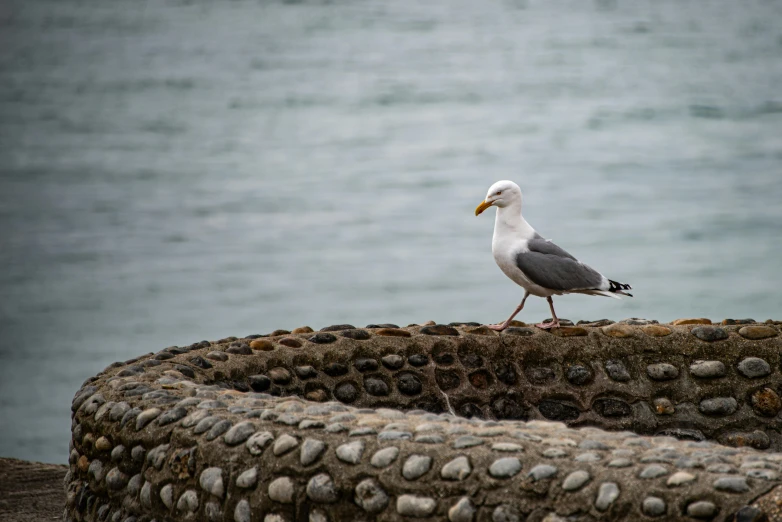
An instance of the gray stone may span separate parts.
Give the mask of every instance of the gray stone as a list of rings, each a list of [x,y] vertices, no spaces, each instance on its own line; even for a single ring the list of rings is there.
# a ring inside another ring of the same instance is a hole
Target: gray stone
[[[288,504],[293,502],[295,493],[295,483],[288,477],[280,477],[271,482],[268,487],[268,494],[271,499],[276,502]]]
[[[491,448],[493,451],[506,452],[521,452],[525,449],[521,445],[513,443],[502,442],[492,444]]]
[[[454,449],[462,449],[466,448],[481,445],[485,442],[480,438],[470,435],[466,435],[458,438],[454,441],[453,446]]]
[[[197,423],[193,429],[193,433],[197,435],[204,433],[208,431],[215,425],[220,422],[221,418],[214,416],[207,416]]]
[[[251,455],[257,456],[261,454],[266,446],[268,446],[274,439],[273,435],[267,431],[258,432],[249,437],[245,444],[246,447]]]
[[[687,507],[687,515],[693,518],[706,519],[712,518],[718,512],[716,505],[709,501],[697,501],[690,503]]]
[[[371,458],[370,463],[373,467],[380,468],[385,468],[395,461],[399,454],[399,448],[392,446],[378,450]]]
[[[380,486],[376,480],[372,479],[365,479],[356,486],[354,498],[355,503],[367,512],[372,514],[381,512],[386,508],[389,502],[389,496]]]
[[[548,458],[563,458],[568,456],[568,452],[560,448],[547,448],[542,454],[543,457]]]
[[[319,509],[311,509],[309,515],[308,522],[329,522],[327,514],[323,511]]]
[[[421,455],[411,455],[405,462],[402,469],[402,476],[408,480],[414,480],[419,478],[429,471],[431,469],[432,461],[432,457]]]
[[[273,448],[273,454],[276,456],[280,456],[290,451],[298,446],[298,440],[294,437],[287,434],[282,434],[275,442]]]
[[[645,467],[639,474],[639,478],[646,479],[651,479],[660,477],[668,474],[668,470],[663,466],[659,464],[652,464]]]
[[[619,458],[613,459],[607,464],[608,467],[615,468],[622,468],[629,467],[633,465],[633,461],[627,458]]]
[[[121,461],[125,454],[125,446],[120,444],[114,447],[110,453],[110,457],[113,462]],[[76,461],[70,463],[75,465]],[[73,451],[72,454],[73,456]],[[143,461],[143,456],[142,459]]]
[[[565,479],[562,484],[562,489],[566,491],[574,491],[578,490],[584,486],[590,479],[590,474],[586,471],[582,470],[578,470],[569,474]]]
[[[170,483],[162,487],[160,491],[160,496],[161,500],[165,506],[170,510],[173,506],[173,487]]]
[[[382,441],[409,440],[412,439],[412,433],[407,431],[388,430],[390,431],[383,431],[378,434],[378,440]]]
[[[341,445],[336,450],[336,455],[339,460],[351,464],[359,464],[365,448],[365,443],[361,439],[353,442]]]
[[[251,522],[251,507],[248,501],[242,498],[237,504],[234,510],[234,522]]]
[[[142,506],[148,508],[148,509],[152,507],[152,484],[146,480],[142,486],[140,492],[139,498]]]
[[[180,424],[182,427],[189,428],[195,426],[204,419],[210,416],[209,411],[205,410],[195,410],[183,419]]]
[[[205,438],[208,442],[214,440],[228,431],[232,426],[232,422],[224,418],[212,426],[205,436]]]
[[[660,381],[676,379],[678,377],[679,373],[678,369],[670,363],[658,363],[656,364],[651,364],[647,366],[647,374],[651,379]]]
[[[518,458],[512,457],[505,457],[507,458],[496,459],[491,465],[489,469],[489,473],[492,477],[499,478],[509,478],[514,476],[520,472],[522,468],[522,465]]]
[[[521,518],[520,514],[517,508],[513,506],[509,505],[501,505],[496,507],[492,514],[492,522],[520,522]]]
[[[774,481],[778,480],[779,476],[777,472],[771,470],[765,469],[750,469],[745,472],[745,475],[751,478],[761,479],[768,481]]]
[[[237,487],[244,489],[250,489],[255,487],[257,483],[258,477],[258,472],[257,467],[253,467],[246,470],[240,474],[237,478],[236,483]]]
[[[190,513],[195,512],[198,508],[199,503],[198,498],[197,492],[191,489],[192,490],[186,490],[180,497],[177,503],[177,510],[186,512]]]
[[[650,496],[645,498],[642,504],[642,510],[645,515],[651,517],[656,517],[664,515],[666,512],[667,507],[665,501],[658,497]]]
[[[625,382],[630,381],[631,377],[625,366],[621,361],[615,360],[610,360],[605,363],[605,367],[606,371],[610,378],[616,381],[621,382]]]
[[[307,497],[314,502],[327,503],[333,503],[337,501],[338,497],[334,482],[330,476],[324,472],[311,478],[307,485],[306,490]]]
[[[127,475],[123,473],[117,468],[113,468],[107,473],[106,478],[106,483],[109,489],[115,490],[119,490],[125,487],[128,481]]]
[[[558,472],[558,468],[554,466],[546,464],[540,464],[535,466],[529,471],[528,476],[533,478],[534,481],[537,481],[551,478],[555,476]]]
[[[158,408],[150,408],[142,411],[136,418],[136,422],[135,427],[137,432],[142,429],[149,424],[149,423],[160,415],[162,411]]]
[[[690,473],[682,471],[680,471],[673,474],[666,482],[667,486],[671,487],[675,487],[692,483],[696,480],[696,476]]]
[[[707,415],[729,415],[735,412],[738,406],[736,399],[732,397],[716,397],[718,398],[705,399],[700,402],[699,407],[700,412]]]
[[[597,462],[601,460],[601,456],[593,452],[587,452],[576,456],[574,459],[575,462]]]
[[[711,342],[727,339],[729,336],[727,332],[722,328],[715,326],[699,326],[692,329],[691,333],[700,340]]]
[[[90,462],[88,469],[88,474],[92,476],[97,483],[103,480],[104,473],[103,470],[103,463],[99,459],[95,459]]]
[[[726,375],[726,369],[724,364],[720,361],[712,360],[707,361],[699,360],[690,365],[690,372],[693,376],[701,378],[718,378]]]
[[[737,367],[738,371],[747,378],[757,378],[766,376],[771,373],[771,368],[768,362],[762,359],[755,357],[747,357],[740,362]]]
[[[237,424],[228,430],[223,439],[226,444],[230,446],[234,446],[244,442],[255,432],[255,428],[254,424],[248,421],[244,421]]]
[[[611,505],[620,495],[620,490],[617,484],[612,482],[607,482],[600,485],[597,498],[595,504],[596,509],[602,512],[607,510]]]
[[[445,441],[445,437],[441,435],[435,434],[426,434],[422,435],[417,435],[414,442],[425,444],[440,444]]]
[[[223,498],[224,494],[224,487],[222,475],[222,469],[218,467],[211,467],[202,471],[199,480],[199,484],[204,491],[219,498]]]
[[[476,511],[476,509],[471,501],[468,497],[461,497],[458,502],[451,507],[448,512],[448,518],[449,522],[473,522]]]
[[[441,469],[441,478],[448,480],[462,480],[468,476],[472,470],[469,460],[466,456],[459,456],[444,465]]]
[[[437,506],[436,500],[432,498],[405,494],[398,497],[396,504],[396,510],[400,515],[421,518],[431,516],[434,512]]]
[[[214,501],[205,503],[204,508],[205,513],[206,517],[209,522],[223,522],[223,515],[222,508],[220,504]]]
[[[303,441],[300,452],[300,463],[305,466],[308,466],[318,460],[326,448],[326,444],[320,440],[308,438]]]
[[[713,482],[713,486],[716,490],[734,493],[742,493],[750,490],[745,477],[741,476],[728,476],[726,477],[720,477]]]
[[[577,446],[581,449],[588,450],[607,450],[612,449],[608,445],[602,442],[594,440],[589,439],[585,439]]]

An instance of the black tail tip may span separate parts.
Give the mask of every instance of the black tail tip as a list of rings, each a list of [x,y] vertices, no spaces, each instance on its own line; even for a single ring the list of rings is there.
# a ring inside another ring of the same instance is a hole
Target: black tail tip
[[[632,287],[628,284],[626,284],[618,282],[611,280],[609,280],[610,286],[609,291],[614,292],[632,289]]]

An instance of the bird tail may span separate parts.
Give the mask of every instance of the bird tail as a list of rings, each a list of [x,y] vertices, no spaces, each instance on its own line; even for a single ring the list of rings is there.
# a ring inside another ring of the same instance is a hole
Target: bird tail
[[[631,285],[618,282],[609,279],[609,287],[608,292],[615,294],[618,294],[627,296],[632,297],[631,293],[624,291],[632,289]]]

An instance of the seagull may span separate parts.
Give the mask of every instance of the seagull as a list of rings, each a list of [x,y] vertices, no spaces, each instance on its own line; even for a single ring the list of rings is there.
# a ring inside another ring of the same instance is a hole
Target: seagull
[[[518,185],[511,181],[503,180],[493,184],[489,189],[486,197],[475,210],[476,217],[493,205],[497,209],[492,244],[492,251],[495,261],[506,276],[525,289],[524,297],[519,305],[507,320],[500,324],[488,325],[490,329],[501,331],[507,328],[515,316],[523,309],[526,299],[531,295],[547,298],[553,321],[534,325],[545,330],[561,326],[554,310],[552,295],[561,295],[569,293],[578,293],[590,295],[599,295],[620,299],[617,295],[633,296],[625,291],[631,289],[630,285],[610,280],[592,268],[581,262],[551,241],[542,237],[522,216],[522,194]]]

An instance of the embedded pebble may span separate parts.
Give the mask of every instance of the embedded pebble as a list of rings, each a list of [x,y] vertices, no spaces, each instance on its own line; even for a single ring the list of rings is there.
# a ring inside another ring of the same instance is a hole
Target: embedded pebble
[[[150,482],[145,482],[141,488],[139,498],[142,506],[148,508],[152,508],[152,486]]]
[[[106,483],[109,489],[118,490],[124,488],[128,481],[128,476],[120,471],[118,468],[112,468],[106,475]]]
[[[196,511],[198,507],[198,497],[196,491],[192,490],[186,490],[180,497],[177,503],[177,511],[191,512],[191,513]]]
[[[356,486],[355,491],[354,500],[356,504],[369,513],[378,513],[384,510],[388,504],[390,499],[388,495],[380,486],[376,480],[372,479],[365,479]]]
[[[397,512],[403,516],[418,517],[420,518],[429,516],[433,514],[436,508],[437,504],[436,500],[432,498],[405,494],[406,495],[401,495],[397,498],[396,507]]]
[[[558,473],[558,468],[554,466],[545,464],[540,464],[535,466],[529,471],[528,476],[533,478],[534,481],[542,480],[554,477]]]
[[[724,364],[720,361],[711,360],[707,361],[703,360],[698,360],[690,365],[690,373],[694,376],[701,378],[716,378],[726,376],[726,369]]]
[[[645,498],[642,504],[642,510],[645,515],[651,517],[656,517],[661,516],[665,513],[667,508],[666,504],[664,500],[658,497],[651,496]]]
[[[624,382],[629,381],[631,377],[628,371],[625,366],[621,361],[615,360],[608,360],[605,364],[605,369],[611,379],[620,382]]]
[[[201,472],[199,483],[202,489],[210,494],[223,499],[224,492],[224,488],[222,476],[222,469],[218,467],[210,467]]]
[[[693,518],[708,519],[712,518],[717,512],[717,508],[715,504],[709,501],[697,501],[689,504],[687,507],[687,515]]]
[[[617,484],[612,482],[608,482],[600,485],[600,486],[597,498],[595,502],[595,507],[600,511],[606,511],[610,506],[619,496],[620,490]]]
[[[670,487],[676,487],[682,485],[690,484],[696,480],[696,476],[690,473],[681,471],[675,473],[667,480],[666,485]]]
[[[661,381],[674,379],[678,377],[679,373],[678,369],[670,363],[657,363],[655,364],[651,364],[647,366],[647,373],[649,377],[655,380]]]
[[[718,398],[704,399],[699,404],[699,411],[704,414],[711,415],[728,415],[734,413],[738,406],[736,399],[732,397],[716,397]]]
[[[211,441],[224,434],[231,428],[232,424],[230,420],[224,419],[216,423],[212,427],[205,436],[206,441]]]
[[[669,472],[664,466],[657,464],[652,464],[645,467],[639,474],[639,478],[646,479],[650,479],[657,478],[661,476],[665,475]]]
[[[163,426],[170,424],[174,422],[178,421],[183,418],[187,415],[187,411],[185,407],[180,406],[173,409],[167,411],[161,415],[158,419],[158,425]]]
[[[161,414],[162,410],[158,408],[150,408],[142,411],[136,418],[136,422],[135,427],[137,431],[142,429]]]
[[[326,448],[326,444],[320,440],[307,438],[303,441],[300,452],[300,463],[305,466],[309,465],[317,461]]]
[[[425,474],[431,469],[432,461],[432,457],[421,455],[411,455],[405,462],[402,469],[402,474],[405,479],[410,480],[414,480],[419,478]]]
[[[578,470],[569,474],[564,480],[562,485],[562,489],[566,491],[574,491],[579,489],[583,487],[590,479],[590,474],[586,471],[582,470]]]
[[[358,464],[360,461],[364,451],[365,445],[364,441],[358,440],[353,442],[341,445],[336,450],[336,455],[339,460],[352,464]]]
[[[221,421],[219,417],[209,416],[204,418],[196,424],[194,430],[193,428],[193,433],[197,435],[204,433],[208,431],[216,424]]]
[[[380,359],[382,363],[386,368],[394,370],[401,368],[404,364],[404,358],[398,355],[394,354],[390,354],[385,356]]]
[[[485,444],[483,440],[477,437],[470,435],[466,435],[458,438],[454,441],[453,446],[454,449],[462,449],[466,448],[480,445]]]
[[[257,483],[258,476],[258,472],[257,467],[253,467],[241,473],[237,478],[236,483],[237,487],[244,489],[250,489],[255,487]]]
[[[747,378],[756,378],[763,377],[771,373],[771,369],[769,363],[762,359],[755,357],[747,357],[740,362],[737,367],[738,371]]]
[[[601,460],[601,456],[593,452],[587,452],[579,455],[574,458],[574,462],[596,462]]]
[[[395,461],[399,454],[399,448],[391,446],[377,451],[371,458],[370,463],[373,467],[379,468],[383,468],[388,466]]]
[[[522,465],[519,459],[514,457],[505,457],[507,458],[496,459],[491,465],[489,469],[489,473],[492,477],[499,478],[509,478],[514,476],[520,472],[522,468]]]
[[[248,501],[242,498],[237,504],[234,510],[234,522],[251,522],[252,515],[251,512],[251,507]],[[265,522],[268,521],[268,514],[265,518]]]
[[[88,474],[93,476],[94,479],[98,482],[102,481],[103,477],[103,466],[101,460],[95,459],[89,463]],[[85,460],[86,463],[86,456],[82,456]]]
[[[273,455],[278,456],[283,455],[298,446],[298,440],[294,437],[287,434],[282,434],[275,442],[273,448]]]
[[[713,486],[716,490],[734,493],[742,493],[750,490],[745,477],[741,476],[728,476],[726,477],[720,477],[714,481]]]
[[[691,334],[701,340],[708,342],[712,342],[726,339],[729,337],[727,331],[720,327],[714,326],[699,326],[692,329]]]
[[[96,440],[95,444],[95,448],[99,451],[107,451],[113,448],[109,440],[105,436],[101,436]]]
[[[337,501],[337,492],[332,478],[328,474],[322,473],[311,478],[307,485],[306,490],[307,497],[314,502],[329,503],[333,503]]]
[[[633,464],[632,460],[625,458],[619,458],[613,459],[607,464],[608,467],[617,468],[623,468],[632,466]]]
[[[246,441],[255,431],[255,425],[248,421],[244,421],[237,424],[228,430],[223,439],[227,445],[234,446]]]
[[[170,510],[173,506],[173,487],[170,483],[161,488],[159,495],[161,500],[165,506]]]
[[[513,443],[501,442],[499,443],[494,443],[491,448],[492,450],[502,452],[520,452],[524,449],[521,445]]]
[[[293,502],[295,491],[295,486],[293,481],[288,477],[280,477],[271,482],[268,487],[268,494],[271,499],[276,502],[288,504]]]
[[[251,455],[257,456],[261,454],[266,446],[268,446],[274,439],[273,435],[267,431],[262,432],[258,432],[249,437],[245,444],[246,447]]]
[[[441,478],[448,480],[462,480],[470,474],[472,470],[468,458],[465,456],[459,456],[444,465],[441,469]]]
[[[653,403],[654,407],[654,411],[659,415],[671,415],[675,412],[675,408],[672,402],[668,398],[663,397],[654,399]]]
[[[560,448],[550,448],[542,452],[542,456],[548,458],[563,458],[568,456],[568,452]]]
[[[752,340],[759,340],[777,336],[778,332],[773,328],[769,326],[744,326],[737,332],[744,338]]]
[[[476,509],[471,500],[467,497],[463,497],[448,510],[448,520],[451,522],[472,522],[476,513]]]

